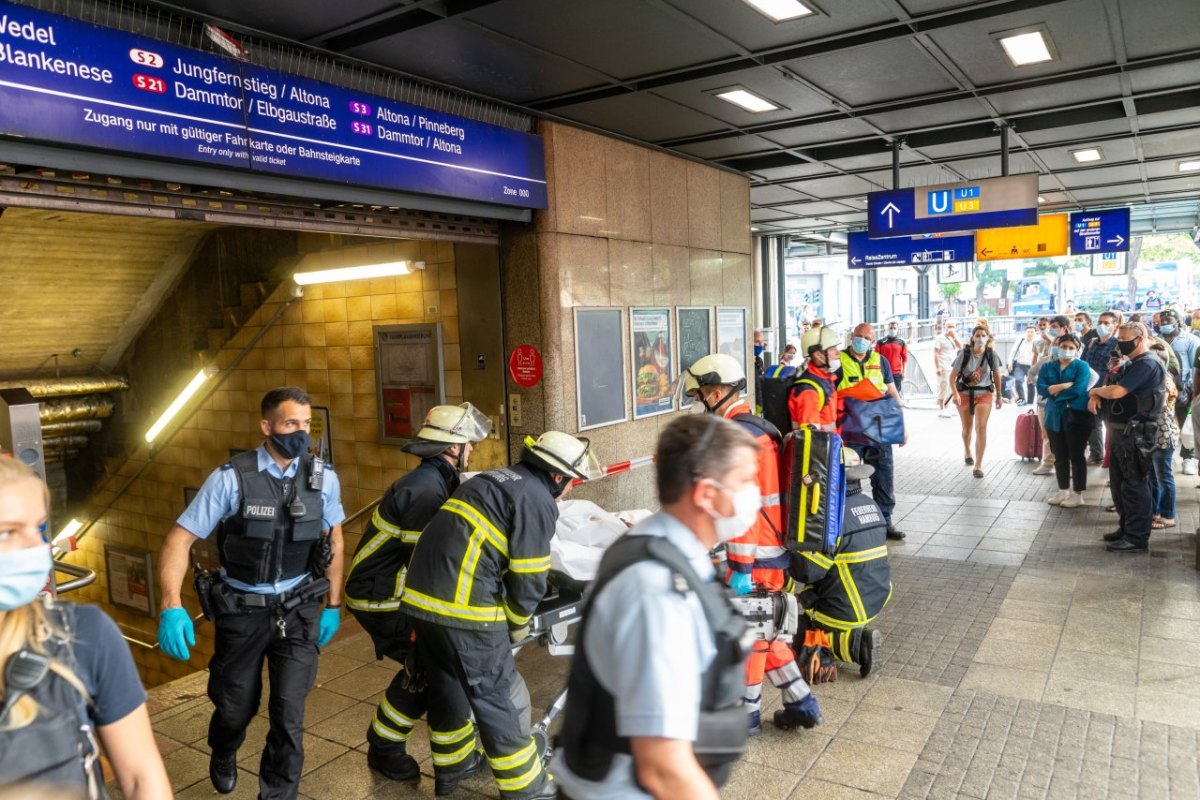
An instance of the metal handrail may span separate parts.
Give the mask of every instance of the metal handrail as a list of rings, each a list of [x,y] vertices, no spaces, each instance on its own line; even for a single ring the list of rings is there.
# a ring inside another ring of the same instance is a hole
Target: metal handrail
[[[128,626],[118,622],[118,627],[122,632],[122,637],[131,644],[150,650],[159,649],[160,645],[157,641],[149,642],[128,635],[125,631],[130,629]],[[192,618],[193,623],[197,623],[205,618],[201,612]],[[149,636],[150,634],[139,629],[131,629],[135,632],[144,636]]]
[[[345,529],[357,522],[364,516],[371,512],[381,503],[383,496],[381,496],[372,501],[365,506],[349,516],[342,523],[342,528]]]
[[[56,573],[63,573],[74,576],[74,579],[60,584],[56,582],[55,589],[58,596],[89,586],[97,580],[96,572],[87,568],[55,560],[52,565]]]

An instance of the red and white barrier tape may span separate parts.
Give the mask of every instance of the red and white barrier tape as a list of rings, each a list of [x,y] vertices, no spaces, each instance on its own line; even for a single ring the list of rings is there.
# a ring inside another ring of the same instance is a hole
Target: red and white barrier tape
[[[651,455],[616,463],[605,467],[603,473],[602,477],[629,472],[636,469],[651,465],[655,462],[655,456]],[[574,479],[570,485],[576,486],[586,482],[581,479]]]

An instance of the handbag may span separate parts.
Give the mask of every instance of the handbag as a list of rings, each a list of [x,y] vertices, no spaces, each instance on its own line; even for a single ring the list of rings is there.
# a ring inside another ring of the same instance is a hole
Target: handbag
[[[845,440],[854,444],[877,445],[894,445],[903,444],[905,440],[905,426],[903,412],[898,402],[890,394],[873,401],[865,401],[849,398],[844,399],[844,417],[841,424],[842,435]]]

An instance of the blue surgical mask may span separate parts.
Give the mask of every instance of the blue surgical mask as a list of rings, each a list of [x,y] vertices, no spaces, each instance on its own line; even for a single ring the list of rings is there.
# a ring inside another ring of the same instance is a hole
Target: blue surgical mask
[[[48,581],[52,564],[49,547],[45,544],[32,547],[0,553],[0,612],[13,610],[31,603],[45,587]]]
[[[866,353],[870,347],[871,343],[868,339],[861,337],[853,337],[851,344],[852,349],[857,353],[861,355]]]
[[[1048,332],[1051,340],[1056,339],[1062,336],[1062,331],[1055,327],[1051,327]]]
[[[1170,335],[1174,334],[1176,329],[1174,325],[1170,324],[1164,324],[1159,327],[1159,332],[1163,335]]]
[[[1073,349],[1059,349],[1058,358],[1065,360],[1071,360],[1077,357],[1077,350]]]
[[[1080,321],[1076,321],[1073,326],[1074,327],[1074,331],[1078,333],[1082,333],[1084,329],[1084,323]]]
[[[1110,334],[1111,330],[1110,326],[1101,324],[1097,326],[1096,331],[1099,336],[1103,338],[1107,338]]]
[[[1060,351],[1058,346],[1053,346],[1050,348],[1051,352],[1051,357],[1056,359],[1060,357]]]

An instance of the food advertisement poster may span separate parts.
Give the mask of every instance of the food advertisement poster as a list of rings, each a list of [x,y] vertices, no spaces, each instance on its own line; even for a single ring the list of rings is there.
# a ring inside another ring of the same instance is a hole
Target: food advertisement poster
[[[671,388],[676,372],[672,357],[672,345],[671,310],[667,308],[631,308],[630,312],[632,341],[631,366],[635,390],[634,419],[667,413],[673,410],[673,399]]]

